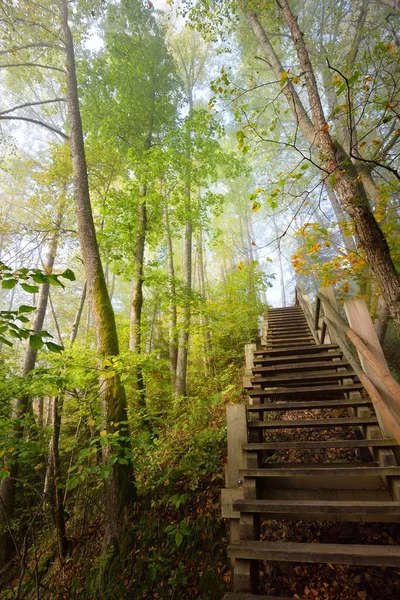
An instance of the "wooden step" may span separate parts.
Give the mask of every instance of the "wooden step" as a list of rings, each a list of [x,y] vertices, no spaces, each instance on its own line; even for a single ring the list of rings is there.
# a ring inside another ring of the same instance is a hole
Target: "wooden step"
[[[297,335],[292,337],[288,336],[279,336],[281,337],[273,336],[267,336],[267,347],[270,347],[271,344],[281,345],[292,344],[296,344],[309,343],[311,342],[315,343],[313,336],[311,335],[303,336]]]
[[[333,371],[326,373],[321,372],[301,373],[292,373],[285,375],[284,374],[280,375],[265,377],[255,376],[257,377],[251,377],[250,381],[254,384],[261,384],[266,383],[270,384],[277,383],[281,383],[311,380],[316,382],[316,385],[320,380],[329,379],[337,379],[352,378],[356,376],[355,372],[349,369],[350,370],[338,372]]]
[[[318,345],[307,344],[306,346],[298,346],[294,345],[290,350],[295,356],[298,350],[299,353],[314,353],[324,353],[328,350],[338,350],[339,346],[334,344]],[[268,355],[268,357],[273,357],[278,356],[282,353],[286,354],[290,351],[287,349],[274,349],[262,348],[254,352],[255,357],[259,357],[261,356]]]
[[[302,328],[296,327],[298,328],[289,329],[287,330],[282,328],[278,328],[274,330],[269,329],[267,333],[267,337],[276,338],[291,338],[302,337],[311,338],[313,337],[309,329],[301,327]]]
[[[248,390],[247,392],[250,397],[259,397],[284,395],[291,395],[296,394],[300,395],[304,394],[311,395],[316,395],[326,394],[330,395],[337,394],[342,394],[348,392],[361,391],[363,388],[362,384],[356,383],[352,384],[328,385],[321,386],[289,387],[272,387],[260,389],[256,388]]]
[[[269,341],[266,347],[268,351],[275,350],[283,350],[287,349],[291,347],[295,344],[297,348],[303,348],[311,346],[315,346],[316,344],[314,340],[305,341],[297,340],[295,342],[292,340],[280,340],[278,341]]]
[[[321,563],[355,565],[373,566],[400,567],[400,546],[376,545],[332,544],[308,543],[278,542],[241,541],[228,546],[228,556],[232,558],[253,560],[277,561],[303,563]]]
[[[372,405],[370,398],[361,398],[359,399],[322,400],[310,400],[306,402],[296,401],[298,402],[274,402],[262,404],[253,404],[247,406],[247,411],[251,412],[254,411],[261,412],[291,410],[310,410],[323,408],[332,409],[350,406],[359,406]]]
[[[234,510],[244,513],[253,513],[267,515],[269,519],[291,519],[307,521],[311,520],[326,521],[333,520],[338,521],[343,520],[357,522],[400,522],[400,502],[382,501],[346,501],[294,500],[238,500],[233,503]]]
[[[294,441],[259,442],[242,444],[242,449],[248,451],[282,450],[295,449],[313,449],[336,448],[387,447],[394,447],[398,445],[394,438],[381,438],[379,439],[373,439],[369,440],[365,439],[355,440],[357,439],[343,440]]]
[[[277,366],[300,361],[304,361],[304,365],[314,361],[319,361],[327,359],[337,359],[342,357],[343,355],[341,351],[334,351],[332,352],[309,353],[293,355],[284,355],[277,357],[255,357],[253,371],[258,371],[259,365],[262,369],[263,365],[269,366],[272,365]],[[313,352],[314,348],[313,346],[310,351]]]
[[[333,478],[342,476],[345,474],[347,478],[366,477],[375,477],[400,476],[400,467],[391,466],[387,467],[383,467],[371,466],[367,466],[368,463],[360,463],[361,466],[354,467],[350,462],[350,466],[343,462],[339,468],[335,463],[330,464],[326,464],[322,468],[319,463],[315,463],[316,466],[303,468],[301,464],[297,463],[287,463],[287,466],[279,468],[272,468],[271,465],[265,468],[249,469],[240,469],[239,474],[244,477],[258,478],[281,477],[285,478],[290,477],[296,477],[319,478],[326,477]]]
[[[248,421],[247,425],[250,429],[255,428],[274,429],[281,428],[300,428],[304,427],[319,428],[325,428],[347,426],[353,426],[374,425],[378,423],[376,416],[369,416],[367,417],[354,417],[338,418],[316,419],[277,420],[263,421]]]
[[[338,361],[314,361],[316,362],[290,363],[281,365],[267,366],[266,367],[258,366],[253,367],[252,371],[259,373],[271,373],[271,374],[283,372],[292,372],[308,370],[326,370],[331,369],[346,368],[349,366],[349,362],[344,360]]]

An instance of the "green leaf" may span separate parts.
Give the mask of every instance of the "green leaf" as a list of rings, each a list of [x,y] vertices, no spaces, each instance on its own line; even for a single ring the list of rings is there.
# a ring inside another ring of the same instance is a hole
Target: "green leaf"
[[[51,284],[55,286],[64,287],[64,285],[59,281],[58,276],[54,275],[48,275],[47,277],[47,281]]]
[[[4,279],[1,284],[3,289],[12,289],[17,285],[18,281],[17,279]]]
[[[183,540],[183,538],[182,534],[178,532],[175,536],[175,542],[177,547],[179,548]]]
[[[14,345],[11,342],[4,337],[0,335],[0,343],[6,344],[6,345],[11,347]]]
[[[25,323],[29,323],[29,319],[25,316],[21,315],[18,315],[17,318],[20,322]]]
[[[39,292],[39,287],[37,286],[31,285],[26,283],[22,283],[21,286],[26,292],[34,294],[35,293]]]
[[[36,309],[37,308],[33,306],[21,305],[18,309],[18,313],[30,313],[35,311]]]
[[[56,344],[52,342],[45,342],[46,346],[49,351],[54,353],[58,353],[60,354],[64,349],[64,347],[60,345]]]
[[[33,334],[32,334],[29,339],[29,344],[33,349],[37,349],[37,350],[42,348],[44,343],[43,342],[39,335]]]
[[[44,274],[39,272],[40,273],[36,273],[32,274],[32,279],[37,283],[41,284],[46,283],[47,279],[45,275]]]
[[[70,478],[72,479],[68,479],[66,483],[66,488],[67,490],[71,490],[78,486],[79,480],[78,478]]]
[[[66,269],[60,276],[67,279],[71,281],[75,281],[76,279],[75,275],[73,271],[69,269]]]

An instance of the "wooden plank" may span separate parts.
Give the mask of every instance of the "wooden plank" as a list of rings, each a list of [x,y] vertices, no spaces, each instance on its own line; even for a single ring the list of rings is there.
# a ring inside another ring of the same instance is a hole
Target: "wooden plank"
[[[306,402],[297,401],[295,402],[274,402],[262,404],[259,403],[246,406],[248,411],[256,411],[263,412],[289,410],[310,410],[322,408],[332,409],[349,406],[357,406],[372,405],[372,404],[369,398],[360,398],[356,399],[324,400],[310,400]]]
[[[321,427],[325,428],[345,426],[356,426],[374,424],[378,423],[377,419],[374,415],[373,417],[353,417],[339,418],[317,419],[276,420],[266,421],[248,421],[247,426],[250,428],[260,428],[269,429],[282,428]]]
[[[277,468],[243,469],[239,470],[240,476],[253,478],[284,477],[297,477],[317,478],[328,477],[333,478],[342,476],[346,470],[346,478],[357,477],[367,477],[400,476],[400,467],[386,467],[366,466],[367,463],[361,463],[362,466],[351,466],[345,469],[345,464],[339,468],[334,463],[330,464],[331,468],[320,468],[319,464],[315,463],[316,466],[311,468],[305,468],[291,467],[289,462],[286,468]]]
[[[339,346],[336,344],[326,344],[322,346],[316,344],[312,345],[307,344],[306,347],[300,346],[299,347],[295,346],[292,347],[293,354],[297,354],[297,349],[300,353],[305,351],[320,353],[326,353],[327,349],[338,350]],[[254,354],[258,357],[267,354],[269,355],[278,356],[280,352],[288,353],[288,350],[286,348],[281,351],[278,349],[270,350],[272,349],[263,348],[258,350]]]
[[[242,559],[307,563],[321,563],[355,565],[374,566],[400,567],[400,546],[337,544],[304,543],[284,542],[266,542],[243,541],[228,546],[228,556]]]
[[[227,405],[227,443],[228,453],[226,471],[226,488],[237,488],[237,481],[239,477],[239,469],[244,466],[243,462],[242,447],[247,441],[246,410],[244,405]]]
[[[364,372],[369,378],[377,389],[382,399],[399,423],[400,421],[400,398],[397,384],[393,390],[387,388],[385,384],[385,377],[392,379],[388,369],[387,363],[366,304],[363,299],[357,298],[345,303],[345,310],[350,326],[367,347],[367,356],[357,347],[358,356]],[[378,415],[381,427],[386,433],[390,431],[390,425],[386,421],[384,414]],[[375,363],[382,368],[382,373],[377,372],[374,368]],[[370,360],[368,356],[368,352],[371,356]],[[357,340],[352,340],[355,344]]]
[[[254,363],[253,371],[258,371],[259,367],[262,367],[262,365],[276,365],[288,363],[295,361],[303,360],[308,362],[319,361],[323,360],[327,358],[334,359],[340,358],[344,355],[341,351],[334,352],[323,352],[318,353],[293,355],[274,357],[261,357],[255,358]]]
[[[251,382],[255,384],[284,382],[299,381],[313,380],[317,381],[325,379],[336,379],[351,378],[357,376],[354,371],[349,369],[338,372],[332,372],[325,373],[321,372],[301,373],[292,373],[285,375],[284,374],[280,375],[265,377],[255,376],[257,377],[251,377]]]
[[[363,389],[362,384],[354,383],[356,384],[327,385],[323,386],[290,387],[271,387],[263,389],[253,389],[248,392],[249,397],[286,395],[295,394],[331,394],[337,393],[341,394],[348,392],[359,391]]]
[[[264,367],[258,366],[253,367],[253,372],[261,373],[290,372],[294,372],[300,370],[304,371],[305,370],[317,369],[319,370],[345,368],[349,366],[349,362],[344,360],[338,361],[318,361],[298,363],[291,363]]]
[[[298,441],[269,442],[251,443],[247,443],[242,446],[242,450],[249,451],[277,450],[298,449],[306,449],[335,448],[382,447],[392,447],[397,446],[397,441],[393,438],[345,440]]]
[[[354,501],[346,500],[342,501],[310,500],[280,500],[239,500],[234,503],[234,510],[238,512],[248,512],[261,514],[270,516],[279,514],[281,518],[289,518],[293,515],[301,515],[304,520],[319,520],[323,517],[348,517],[352,515],[356,522],[361,521],[368,520],[372,522],[379,517],[379,522],[398,522],[400,519],[400,502],[386,501]]]

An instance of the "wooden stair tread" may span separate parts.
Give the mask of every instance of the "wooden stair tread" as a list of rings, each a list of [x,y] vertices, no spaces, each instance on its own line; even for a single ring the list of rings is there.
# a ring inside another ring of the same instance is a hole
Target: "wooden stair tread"
[[[331,352],[326,352],[307,354],[293,355],[273,357],[260,357],[254,359],[254,365],[271,364],[293,362],[293,360],[313,361],[314,360],[318,361],[325,358],[341,358],[343,355],[341,351],[335,351]]]
[[[355,383],[353,384],[344,384],[334,385],[316,386],[294,387],[282,387],[256,388],[247,391],[248,395],[253,397],[264,396],[284,395],[291,394],[305,394],[326,393],[330,394],[335,392],[340,393],[363,390],[363,384]]]
[[[273,402],[261,404],[258,403],[247,406],[247,411],[262,411],[266,412],[270,411],[295,410],[309,410],[321,408],[325,408],[332,409],[349,406],[359,406],[372,405],[370,398],[360,398],[358,399],[321,400],[317,400],[286,402]]]
[[[340,347],[336,344],[332,344],[320,345],[314,344],[316,345],[306,345],[309,349],[317,352],[321,351],[325,352],[329,349],[336,350]],[[255,350],[254,355],[259,356],[265,354],[269,354],[278,355],[280,351],[278,348],[273,350],[266,348]],[[295,346],[291,349],[295,352],[297,348]],[[299,348],[300,351],[304,349],[301,345]],[[287,348],[282,351],[287,352]]]
[[[376,447],[392,447],[397,446],[397,441],[393,438],[382,438],[380,439],[341,440],[307,441],[293,441],[271,442],[258,442],[243,444],[241,449],[249,451],[301,449],[339,448]]]
[[[305,467],[307,468],[292,467],[287,463],[288,466],[283,468],[270,468],[270,467],[254,469],[239,469],[240,476],[249,477],[292,477],[296,476],[311,477],[331,477],[342,476],[346,470],[346,477],[371,476],[377,477],[386,476],[400,476],[400,467],[392,466],[386,467],[366,466],[367,463],[359,463],[363,466],[351,466],[346,469],[343,465],[339,469],[333,464],[330,465],[331,468],[319,468],[318,463],[315,463],[316,467]]]
[[[385,566],[400,567],[400,546],[376,545],[334,544],[310,543],[279,542],[241,541],[228,546],[228,556],[232,558],[274,561],[322,563],[373,566]]]
[[[377,424],[378,422],[377,418],[372,416],[366,417],[352,417],[338,418],[316,419],[277,420],[265,421],[249,421],[246,425],[250,428],[286,428],[309,427],[332,427],[349,426],[362,425]]]
[[[400,502],[390,501],[353,501],[345,500],[341,501],[335,500],[326,501],[316,500],[236,500],[233,504],[234,510],[250,513],[270,513],[289,514],[293,513],[312,514],[317,512],[324,513],[340,514],[353,513],[357,515],[366,514],[373,515],[382,513],[396,515],[400,517]]]
[[[293,381],[299,380],[299,381],[311,379],[317,381],[323,379],[342,379],[347,377],[351,378],[356,376],[356,374],[353,370],[349,370],[338,372],[335,371],[327,373],[322,372],[300,373],[290,373],[286,375],[280,374],[275,376],[263,377],[251,377],[250,381],[255,384],[268,383],[273,383],[286,380]]]
[[[284,372],[286,371],[291,372],[296,372],[297,370],[322,369],[320,370],[330,369],[345,368],[349,366],[349,362],[344,360],[339,361],[318,361],[307,363],[308,362],[298,363],[292,363],[280,365],[261,367],[253,367],[253,371],[265,373]]]

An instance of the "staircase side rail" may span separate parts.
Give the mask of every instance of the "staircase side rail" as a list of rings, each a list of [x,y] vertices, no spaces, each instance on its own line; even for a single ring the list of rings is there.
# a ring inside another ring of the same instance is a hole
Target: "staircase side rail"
[[[389,429],[395,439],[400,443],[400,417],[393,410],[393,408],[400,410],[400,384],[392,377],[385,364],[377,359],[371,351],[368,346],[339,313],[336,307],[332,305],[329,296],[335,303],[332,288],[323,288],[317,293],[316,300],[315,314],[313,315],[299,285],[296,289],[296,303],[303,308],[309,326],[318,337],[318,332],[321,328],[321,337],[317,342],[324,344],[325,330],[329,331],[330,335],[338,344],[369,395],[382,422],[383,429]],[[363,362],[364,367],[360,365],[347,343],[346,337],[351,341]],[[377,379],[380,385],[383,389],[378,390],[376,383]],[[369,374],[365,373],[366,368]]]
[[[296,286],[296,292],[295,299],[296,305],[299,305],[302,309],[311,332],[317,344],[320,344],[320,340],[315,326],[315,319],[312,313],[312,306],[311,301],[309,296],[304,294],[300,286]]]

